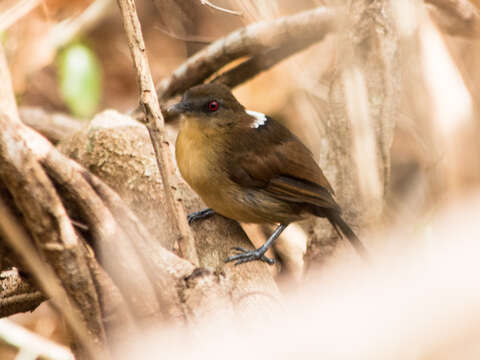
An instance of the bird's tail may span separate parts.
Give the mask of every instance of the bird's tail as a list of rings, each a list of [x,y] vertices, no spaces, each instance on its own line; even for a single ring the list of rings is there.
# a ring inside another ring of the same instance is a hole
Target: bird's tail
[[[345,236],[358,253],[365,261],[369,262],[370,258],[367,250],[363,244],[350,227],[343,219],[338,212],[331,211],[326,214],[327,218],[332,225],[336,231],[341,237]]]

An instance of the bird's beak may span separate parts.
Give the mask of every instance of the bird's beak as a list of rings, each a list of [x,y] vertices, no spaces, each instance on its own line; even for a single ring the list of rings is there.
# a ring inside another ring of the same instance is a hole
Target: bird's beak
[[[178,102],[180,103],[177,103],[168,107],[167,112],[167,117],[170,118],[174,118],[180,115],[186,111],[187,110],[185,106],[182,102]]]

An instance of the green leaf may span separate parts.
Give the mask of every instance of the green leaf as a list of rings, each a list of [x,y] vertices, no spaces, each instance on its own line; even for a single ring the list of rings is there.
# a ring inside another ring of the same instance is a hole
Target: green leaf
[[[68,46],[60,53],[58,61],[58,67],[60,90],[63,99],[73,115],[80,117],[89,117],[94,114],[101,100],[102,88],[102,77],[100,64],[95,54],[86,45],[79,43],[75,43]]]

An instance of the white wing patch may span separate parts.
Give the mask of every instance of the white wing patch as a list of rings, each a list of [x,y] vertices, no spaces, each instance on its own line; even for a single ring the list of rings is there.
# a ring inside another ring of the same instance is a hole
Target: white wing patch
[[[266,121],[267,123],[267,118],[265,114],[259,112],[248,110],[246,110],[246,113],[255,118],[254,122],[251,125],[252,128],[258,128],[261,126],[265,125]]]

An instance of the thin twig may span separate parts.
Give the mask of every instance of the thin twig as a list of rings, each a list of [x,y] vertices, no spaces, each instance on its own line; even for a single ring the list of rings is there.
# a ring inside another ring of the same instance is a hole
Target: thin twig
[[[179,241],[180,248],[183,256],[194,264],[198,264],[198,257],[195,246],[194,239],[187,222],[186,215],[181,202],[175,199],[171,185],[175,185],[174,173],[174,169],[170,153],[169,145],[166,140],[164,128],[164,119],[161,112],[150,70],[147,58],[140,24],[136,10],[135,4],[133,0],[117,0],[122,16],[124,28],[126,33],[131,54],[137,73],[137,78],[140,90],[140,103],[143,108],[145,113],[144,122],[147,127],[154,150],[162,180],[167,206],[167,215],[170,220],[171,226],[168,236]]]
[[[191,35],[179,35],[172,32],[168,30],[158,26],[155,26],[155,30],[156,29],[168,36],[174,39],[179,40],[186,42],[189,42],[203,44],[207,44],[212,43],[215,39],[212,37],[205,36]]]
[[[211,3],[210,1],[206,0],[200,0],[201,4],[204,5],[205,5],[215,10],[226,13],[232,15],[239,16],[243,16],[243,14],[241,11],[237,11],[224,8],[221,7],[217,5]]]

